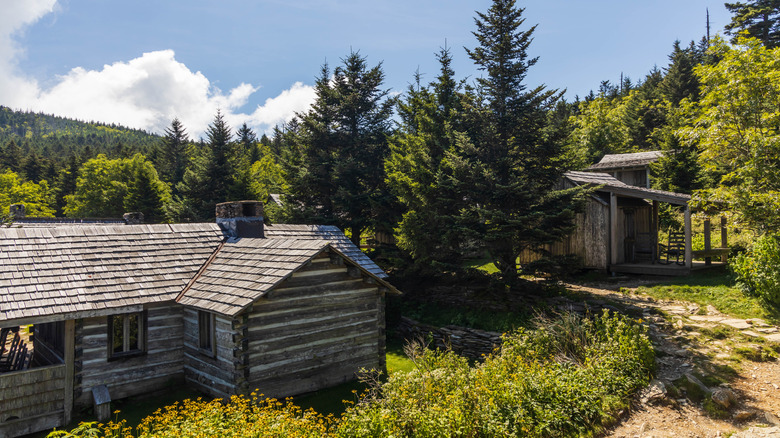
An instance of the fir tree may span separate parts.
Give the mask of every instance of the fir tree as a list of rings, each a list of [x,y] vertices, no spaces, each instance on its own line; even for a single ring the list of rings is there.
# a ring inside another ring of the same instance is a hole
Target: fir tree
[[[527,53],[535,26],[523,31],[522,8],[515,7],[515,0],[494,0],[487,13],[477,13],[475,35],[480,46],[466,52],[486,75],[477,80],[482,98],[470,112],[477,128],[468,139],[460,135],[457,142],[458,152],[451,157],[453,175],[467,205],[463,208],[460,220],[468,235],[483,243],[507,284],[512,284],[518,276],[517,256],[525,249],[536,249],[565,237],[573,229],[580,189],[555,190],[567,165],[562,142],[557,127],[549,125],[548,111],[562,95],[554,90],[546,90],[543,85],[529,90],[524,82],[528,70],[538,59],[529,57]]]
[[[726,33],[735,37],[731,42],[736,42],[738,34],[744,32],[747,36],[759,39],[766,47],[771,48],[777,47],[780,43],[780,0],[752,0],[745,2],[725,3],[726,7],[733,15],[730,23],[725,26]]]
[[[287,155],[285,166],[290,179],[290,189],[295,203],[303,207],[306,220],[335,224],[350,231],[352,241],[359,244],[364,228],[381,226],[379,213],[391,197],[386,189],[383,163],[388,151],[387,140],[393,101],[387,98],[388,91],[381,88],[385,77],[380,64],[372,68],[367,67],[365,58],[353,51],[331,75],[327,65],[323,66],[315,85],[316,99],[310,111],[300,117],[300,130],[293,135],[296,151]]]
[[[160,172],[163,179],[171,184],[174,195],[179,195],[176,185],[183,181],[184,175],[188,162],[187,151],[187,147],[189,140],[185,130],[182,124],[178,118],[174,118],[171,123],[170,127],[166,128],[164,137],[163,137],[158,155]]]
[[[693,69],[696,64],[695,51],[696,49],[692,41],[690,47],[686,49],[681,49],[679,41],[675,41],[672,54],[669,55],[670,65],[666,70],[666,74],[660,85],[663,93],[665,97],[674,107],[678,107],[681,101],[686,98],[692,101],[698,100],[699,92],[699,83]]]

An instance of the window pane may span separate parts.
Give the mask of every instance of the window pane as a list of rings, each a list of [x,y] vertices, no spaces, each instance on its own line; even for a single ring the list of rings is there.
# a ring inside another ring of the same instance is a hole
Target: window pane
[[[119,353],[123,352],[124,340],[124,317],[121,315],[116,315],[112,317],[112,327],[113,331],[112,336],[112,351],[115,353]]]
[[[132,314],[127,316],[129,320],[128,333],[128,351],[139,350],[139,314]]]

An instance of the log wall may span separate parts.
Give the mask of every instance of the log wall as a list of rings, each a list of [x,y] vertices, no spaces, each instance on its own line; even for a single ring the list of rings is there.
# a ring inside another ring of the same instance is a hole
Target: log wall
[[[202,351],[199,346],[198,311],[187,307],[184,311],[184,373],[186,381],[198,389],[215,397],[227,398],[231,395],[238,393],[235,372],[236,367],[234,351],[235,345],[234,338],[233,321],[221,315],[217,315],[215,319],[215,333],[216,355],[213,356],[207,352]]]
[[[62,364],[14,372],[0,374],[0,437],[15,437],[61,425],[64,411],[66,366]]]
[[[244,357],[239,362],[246,365],[244,372],[247,390],[257,390],[268,397],[281,397],[305,393],[332,386],[354,379],[360,368],[381,369],[384,365],[384,338],[383,297],[377,285],[365,282],[357,268],[345,266],[342,259],[324,254],[255,303],[246,316]]]
[[[146,354],[108,361],[108,330],[107,317],[84,318],[77,327],[76,366],[76,385],[74,389],[77,406],[87,406],[92,404],[92,388],[101,385],[107,385],[112,400],[150,392],[167,387],[183,378],[183,308],[175,303],[146,305],[147,317]]]

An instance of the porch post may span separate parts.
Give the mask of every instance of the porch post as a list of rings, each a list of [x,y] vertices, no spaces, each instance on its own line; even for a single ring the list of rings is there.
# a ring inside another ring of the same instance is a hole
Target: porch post
[[[727,220],[724,214],[721,217],[721,243],[720,248],[728,248],[727,231]],[[726,263],[728,258],[728,253],[721,253],[721,262]]]
[[[652,255],[653,259],[652,262],[655,263],[659,258],[658,252],[658,248],[659,216],[659,202],[653,199],[652,206],[652,219],[651,223],[652,243]]]
[[[686,204],[685,208],[684,217],[685,246],[685,266],[690,269],[692,266],[692,235],[691,212],[690,207]]]
[[[71,421],[73,408],[73,394],[74,377],[75,339],[75,320],[71,319],[65,321],[64,357],[65,367],[64,398],[64,405],[63,426],[66,426]]]
[[[610,227],[609,225],[610,233],[610,265],[616,265],[618,261],[618,250],[617,227],[617,197],[614,193],[610,193]]]
[[[704,222],[704,249],[707,253],[711,248],[711,222],[709,217],[705,217]],[[711,265],[712,261],[712,257],[708,255],[705,258],[705,265]]]

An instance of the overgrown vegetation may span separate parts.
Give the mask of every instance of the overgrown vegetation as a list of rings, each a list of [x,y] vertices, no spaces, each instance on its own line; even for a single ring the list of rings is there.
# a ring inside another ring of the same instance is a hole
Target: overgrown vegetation
[[[418,344],[406,348],[415,365],[409,372],[395,372],[384,382],[375,375],[367,379],[371,387],[358,402],[353,402],[341,417],[325,416],[288,403],[235,396],[227,404],[197,400],[178,403],[156,412],[133,430],[122,421],[105,424],[85,423],[70,432],[54,431],[49,437],[185,437],[208,436],[249,437],[388,437],[543,436],[547,437],[589,434],[614,420],[634,392],[647,384],[653,371],[654,355],[643,326],[625,317],[606,313],[586,319],[575,314],[565,314],[553,319],[538,319],[535,330],[521,330],[505,336],[503,347],[480,364],[470,366],[468,361],[450,352],[427,350]]]
[[[646,294],[657,299],[669,299],[690,301],[704,307],[711,305],[720,312],[740,318],[761,318],[773,322],[779,321],[777,313],[763,306],[757,297],[744,294],[737,286],[733,277],[725,272],[714,274],[710,272],[694,274],[690,276],[653,285],[638,287],[637,292]]]

